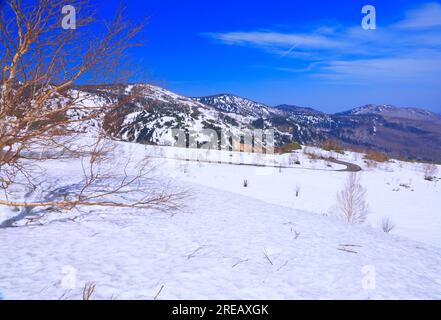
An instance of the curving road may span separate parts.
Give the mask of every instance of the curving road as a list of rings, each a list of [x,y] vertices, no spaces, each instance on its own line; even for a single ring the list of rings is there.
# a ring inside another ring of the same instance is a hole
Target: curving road
[[[183,159],[177,159],[172,157],[156,156],[150,156],[149,157],[160,159],[166,159],[182,161],[191,162],[218,164],[250,167],[265,168],[286,169],[309,170],[319,171],[338,172],[358,172],[363,171],[361,167],[355,164],[339,160],[333,159],[324,159],[327,161],[337,164],[342,165],[347,167],[344,169],[333,170],[323,169],[306,168],[298,167],[287,166],[258,164],[249,164],[243,163],[243,164],[231,162],[221,161],[198,160],[194,160],[190,159],[189,160]]]
[[[208,163],[215,163],[229,165],[244,166],[259,167],[263,168],[268,167],[266,168],[287,169],[295,169],[314,170],[318,171],[351,172],[358,172],[363,171],[361,167],[355,164],[335,159],[329,158],[331,159],[322,159],[332,163],[345,166],[347,167],[344,169],[335,170],[317,169],[310,168],[292,167],[276,165],[270,165],[248,164],[242,164],[223,161],[196,160],[190,160],[170,158],[158,156],[154,156],[150,155],[149,157],[156,158],[168,159],[186,161]],[[28,158],[46,156],[50,157],[55,155],[53,154],[43,154],[35,152],[26,152],[22,154],[23,158],[30,157]]]
[[[347,162],[334,159],[329,159],[330,162],[337,164],[346,166],[346,169],[337,170],[335,171],[344,172],[358,172],[362,171],[362,168],[359,166],[355,164]]]

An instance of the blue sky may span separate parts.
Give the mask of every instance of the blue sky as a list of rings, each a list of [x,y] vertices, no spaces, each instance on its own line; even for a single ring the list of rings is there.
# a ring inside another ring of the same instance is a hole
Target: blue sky
[[[208,1],[148,0],[150,1],[126,1],[127,16],[137,21],[147,18],[149,22],[143,36],[144,46],[130,52],[137,67],[136,81],[148,81],[188,96],[199,96],[228,92],[273,105],[284,103],[312,107],[325,111],[334,112],[369,103],[390,104],[421,107],[441,112],[441,1],[365,1],[352,0],[316,1],[274,0],[251,1],[213,0]],[[377,30],[364,30],[361,26],[363,5],[375,5],[377,16]],[[102,3],[101,11],[104,16],[118,5],[118,0]]]

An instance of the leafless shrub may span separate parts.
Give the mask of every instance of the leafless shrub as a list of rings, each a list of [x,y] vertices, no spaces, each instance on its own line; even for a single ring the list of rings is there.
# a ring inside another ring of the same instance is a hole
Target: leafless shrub
[[[247,179],[244,179],[243,183],[243,187],[246,188],[248,187],[249,183]]]
[[[300,163],[298,155],[294,154],[291,154],[288,161],[289,161],[289,166],[299,165]]]
[[[344,153],[344,149],[343,148],[339,142],[334,140],[327,140],[322,144],[322,148],[327,151],[333,151],[342,154]]]
[[[395,230],[396,225],[393,223],[389,217],[387,217],[382,219],[382,230],[386,233],[390,233],[394,228]]]
[[[425,180],[430,181],[431,181],[435,180],[436,176],[438,173],[438,168],[436,164],[430,163],[425,163],[427,164],[423,164],[423,171]]]
[[[123,11],[117,12],[115,19],[98,25],[88,0],[73,0],[68,3],[82,13],[77,15],[77,30],[62,30],[59,18],[66,1],[57,0],[23,1],[9,0],[2,3],[0,18],[0,189],[4,197],[0,198],[0,205],[23,208],[52,207],[68,210],[81,206],[94,206],[148,208],[174,203],[174,195],[164,189],[153,195],[151,189],[142,186],[139,182],[151,172],[149,162],[142,160],[137,173],[130,174],[124,170],[123,177],[116,177],[110,170],[102,171],[104,162],[111,163],[112,150],[107,149],[105,128],[98,128],[91,143],[79,145],[78,138],[87,124],[100,122],[102,116],[133,102],[141,92],[136,88],[124,98],[112,99],[93,106],[85,101],[89,98],[75,86],[82,79],[108,81],[122,81],[116,73],[127,49],[138,44],[134,40],[143,27],[143,23],[134,25],[124,19]],[[72,192],[49,199],[30,203],[11,200],[11,190],[20,185],[27,189],[34,189],[38,176],[44,174],[37,163],[73,156],[82,160],[84,176],[83,183]],[[132,192],[141,194],[137,200],[129,201],[123,197]],[[108,200],[110,195],[120,195],[121,201]],[[123,68],[121,75],[128,72],[129,68]]]
[[[91,300],[92,297],[96,287],[96,284],[94,283],[86,283],[83,289],[83,300]]]
[[[310,162],[314,162],[319,159],[320,159],[320,157],[313,149],[309,147],[304,147],[302,151],[304,155],[309,159],[312,161]]]
[[[411,189],[411,184],[409,183],[410,184],[403,183],[402,182],[399,186],[405,189]]]
[[[301,189],[302,188],[298,185],[297,187],[296,185],[296,197],[299,197]]]
[[[366,164],[368,168],[373,169],[378,167],[378,162],[377,162],[373,160],[366,160]]]
[[[320,159],[321,159],[321,156],[314,152],[305,152],[305,155],[312,161],[310,162],[315,162]]]
[[[337,194],[337,208],[338,212],[348,223],[353,224],[360,224],[365,222],[367,218],[369,212],[369,208],[366,199],[366,189],[360,184],[360,180],[356,173],[351,173],[348,178],[344,189]]]
[[[379,162],[381,163],[389,161],[389,157],[385,154],[381,152],[377,151],[370,151],[366,154],[365,159],[368,160]]]

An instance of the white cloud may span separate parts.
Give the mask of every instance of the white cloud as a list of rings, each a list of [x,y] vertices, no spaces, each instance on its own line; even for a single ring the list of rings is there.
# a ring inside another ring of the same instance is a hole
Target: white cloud
[[[429,28],[441,26],[441,4],[436,2],[434,2],[425,4],[420,7],[410,11],[406,12],[406,18],[395,25],[400,28],[412,29],[425,28]]]
[[[272,32],[252,31],[250,32],[240,32],[218,33],[204,33],[203,35],[229,45],[251,45],[255,46],[283,48],[289,49],[294,47],[301,49],[333,49],[342,47],[345,44],[319,34],[306,34],[284,33]]]
[[[439,75],[441,71],[441,57],[427,56],[402,56],[379,59],[355,60],[351,61],[343,60],[331,61],[323,67],[319,76],[325,78],[347,80],[367,80],[382,81],[386,80],[401,81],[406,81],[411,80],[425,82],[440,82]]]
[[[309,33],[285,33],[273,31],[259,31],[216,33],[205,33],[204,36],[228,45],[239,45],[262,49],[282,57],[295,58],[284,60],[276,66],[268,67],[277,70],[292,73],[305,73],[316,77],[339,80],[402,81],[440,82],[441,64],[441,28],[437,28],[441,23],[441,4],[432,1],[405,13],[405,19],[395,24],[386,24],[373,31],[367,31],[358,26],[344,27],[335,27],[324,25],[314,29]],[[307,63],[307,67],[299,67],[299,60],[303,66]],[[292,65],[289,61],[296,61]]]

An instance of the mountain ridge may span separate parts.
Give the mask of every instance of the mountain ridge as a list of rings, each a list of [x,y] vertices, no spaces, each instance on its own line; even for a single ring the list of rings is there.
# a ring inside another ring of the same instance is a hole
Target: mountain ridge
[[[441,115],[426,109],[421,108],[409,107],[401,107],[390,105],[381,105],[370,104],[359,107],[351,109],[344,112],[337,113],[337,115],[360,115],[367,114],[380,115],[390,117],[404,118],[409,119],[418,120],[441,121]]]
[[[274,129],[276,147],[295,142],[306,145],[320,145],[327,140],[335,140],[345,147],[381,151],[393,157],[441,162],[441,116],[426,110],[413,108],[400,108],[384,105],[368,105],[352,109],[343,113],[328,114],[313,109],[287,105],[271,106],[231,94],[222,94],[205,97],[185,97],[156,86],[155,85],[121,85],[117,88],[91,89],[83,88],[87,93],[103,95],[113,99],[122,99],[135,89],[141,93],[135,100],[112,114],[105,117],[104,126],[113,138],[131,142],[170,145],[177,141],[172,130],[179,129],[189,132],[198,143],[207,142],[207,136],[199,131],[206,129],[213,130],[219,134],[223,131],[228,131],[238,135],[245,130]]]

